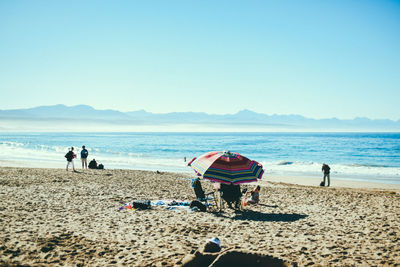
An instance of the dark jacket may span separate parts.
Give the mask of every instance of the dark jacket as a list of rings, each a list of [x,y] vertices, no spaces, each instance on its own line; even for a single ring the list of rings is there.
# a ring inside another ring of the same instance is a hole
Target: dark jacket
[[[324,164],[322,167],[322,171],[324,171],[324,174],[329,174],[330,172],[330,167],[328,165]]]
[[[71,151],[70,151],[65,155],[65,159],[66,158],[68,162],[71,162],[74,156],[74,153]]]

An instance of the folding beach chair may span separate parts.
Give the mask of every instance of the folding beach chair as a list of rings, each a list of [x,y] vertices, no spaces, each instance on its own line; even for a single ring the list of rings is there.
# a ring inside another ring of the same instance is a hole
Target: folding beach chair
[[[221,184],[220,190],[221,196],[222,199],[227,203],[230,208],[235,208],[233,209],[241,210],[242,208],[242,204],[241,200],[242,196],[242,193],[240,189],[240,185],[226,184]]]
[[[212,209],[216,211],[220,211],[221,204],[218,204],[219,202],[214,191],[206,193],[203,189],[199,178],[196,178],[192,180],[192,187],[194,190],[197,200],[201,202],[205,205],[207,209]]]

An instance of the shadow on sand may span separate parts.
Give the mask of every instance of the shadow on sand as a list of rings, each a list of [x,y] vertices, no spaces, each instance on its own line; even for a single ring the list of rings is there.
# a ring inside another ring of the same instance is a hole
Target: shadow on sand
[[[272,205],[262,204],[260,203],[256,205],[261,206],[272,208],[278,208],[278,206],[276,205]]]
[[[281,222],[293,222],[308,217],[308,215],[294,213],[294,214],[271,213],[263,213],[258,211],[246,210],[241,212],[237,212],[234,217],[227,216],[221,213],[220,214],[216,214],[216,216],[221,217],[229,218],[235,220],[245,220],[260,221]]]

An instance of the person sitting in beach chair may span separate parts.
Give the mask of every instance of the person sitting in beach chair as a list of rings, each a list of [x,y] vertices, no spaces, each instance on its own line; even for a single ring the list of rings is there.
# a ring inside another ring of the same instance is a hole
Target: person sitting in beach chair
[[[221,194],[221,198],[225,200],[227,203],[229,208],[241,209],[241,201],[242,193],[240,189],[240,185],[228,184],[223,184],[222,182],[220,189]]]
[[[259,200],[260,190],[261,189],[259,185],[258,185],[251,191],[246,193],[246,198],[244,200],[244,206],[246,206],[248,204],[258,204],[260,199]]]
[[[206,193],[205,192],[203,189],[199,178],[194,178],[196,179],[192,179],[191,185],[194,190],[197,200],[201,202],[204,202],[205,206],[208,207],[214,204],[216,205],[215,193],[214,192],[210,192]]]

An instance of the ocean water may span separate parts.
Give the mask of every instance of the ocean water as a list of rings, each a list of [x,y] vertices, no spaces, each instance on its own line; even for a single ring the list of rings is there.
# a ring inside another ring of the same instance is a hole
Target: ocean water
[[[58,167],[64,169],[66,162],[64,156],[70,146],[74,146],[78,156],[82,145],[86,146],[89,152],[89,160],[94,158],[108,168],[152,170],[180,172],[193,172],[186,164],[194,157],[210,151],[216,150],[221,151],[228,150],[236,152],[261,163],[264,167],[266,175],[288,175],[321,176],[321,163],[327,163],[331,166],[332,178],[400,184],[400,133],[153,133],[128,133],[0,133],[0,164],[4,166]],[[75,162],[76,166],[81,167],[79,158]]]

